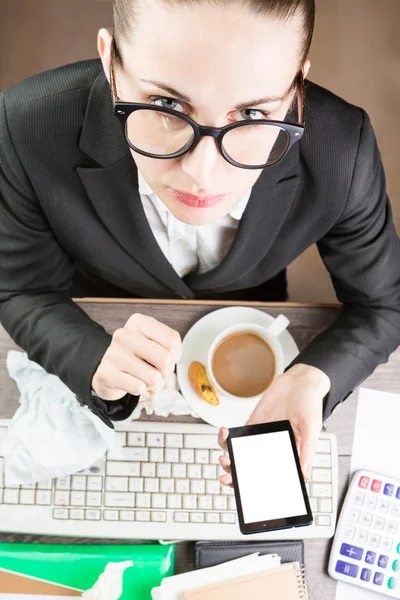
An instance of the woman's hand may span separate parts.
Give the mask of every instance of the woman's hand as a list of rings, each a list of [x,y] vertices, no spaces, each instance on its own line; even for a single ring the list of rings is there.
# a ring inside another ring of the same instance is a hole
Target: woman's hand
[[[123,328],[118,329],[113,333],[112,341],[92,379],[92,389],[101,398],[105,400],[116,400],[128,393],[139,396],[148,387],[154,385],[162,378],[167,378],[173,371],[181,356],[181,339],[179,334],[167,326],[150,317],[139,314],[133,314]]]
[[[322,418],[323,400],[330,388],[330,378],[320,370],[312,366],[297,364],[281,375],[277,377],[263,395],[250,417],[246,425],[284,420],[289,420],[293,429],[300,455],[300,462],[304,478],[309,479],[317,442],[322,426]],[[229,456],[220,456],[220,462],[226,473],[220,476],[221,484],[232,485]],[[222,427],[219,433],[219,444],[226,451],[226,440],[228,436],[228,429]],[[254,461],[263,460],[268,460],[268,457],[254,457]]]

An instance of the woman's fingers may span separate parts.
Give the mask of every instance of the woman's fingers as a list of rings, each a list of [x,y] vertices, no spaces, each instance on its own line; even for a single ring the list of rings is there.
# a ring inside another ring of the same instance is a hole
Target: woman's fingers
[[[224,474],[219,477],[220,482],[224,485],[228,486],[232,486],[232,476],[229,474]]]
[[[227,450],[227,444],[226,442],[229,435],[229,431],[227,428],[223,427],[219,429],[218,439],[218,443],[223,450]]]
[[[219,457],[220,465],[221,465],[225,472],[230,474],[231,472],[230,464],[230,460],[228,456],[224,455],[223,455]]]

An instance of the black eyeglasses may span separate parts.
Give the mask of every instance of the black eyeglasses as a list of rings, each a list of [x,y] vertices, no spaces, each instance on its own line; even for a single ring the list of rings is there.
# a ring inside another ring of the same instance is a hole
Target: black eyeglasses
[[[115,114],[121,123],[128,144],[135,152],[148,157],[159,159],[170,159],[180,157],[195,147],[201,138],[205,136],[213,137],[222,156],[231,164],[237,167],[247,169],[261,169],[275,164],[280,161],[295,143],[300,140],[304,132],[304,126],[299,123],[291,123],[284,121],[260,120],[242,121],[218,128],[199,125],[192,119],[176,110],[147,104],[121,101],[116,93],[113,65],[113,57],[115,53],[115,47],[113,39],[110,67],[111,90]],[[304,86],[302,74],[298,74],[288,93],[296,86],[299,112],[303,112],[304,103],[302,90]]]

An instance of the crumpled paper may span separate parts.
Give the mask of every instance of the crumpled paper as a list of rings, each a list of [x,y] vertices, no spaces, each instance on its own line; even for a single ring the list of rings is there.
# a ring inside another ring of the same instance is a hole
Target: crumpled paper
[[[82,596],[85,600],[118,600],[122,594],[123,590],[123,575],[126,569],[133,566],[133,561],[129,560],[128,561],[118,562],[111,562],[107,564],[105,569],[96,582],[93,587],[83,593]]]
[[[20,394],[20,406],[12,419],[3,443],[5,462],[4,468],[6,485],[35,483],[71,474],[90,466],[108,450],[118,451],[119,443],[115,431],[109,427],[87,407],[80,405],[72,391],[57,377],[48,373],[38,364],[29,360],[27,354],[19,351],[9,351],[7,357],[7,367],[10,377],[16,381]]]
[[[172,373],[170,377],[166,379],[162,379],[154,386],[150,387],[140,396],[138,404],[132,414],[132,419],[138,419],[143,409],[149,415],[155,414],[159,416],[165,417],[169,415],[190,415],[194,417],[198,417],[179,391],[176,374]]]

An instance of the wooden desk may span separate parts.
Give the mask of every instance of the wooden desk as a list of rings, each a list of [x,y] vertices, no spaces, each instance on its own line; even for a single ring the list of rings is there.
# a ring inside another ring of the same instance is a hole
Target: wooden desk
[[[152,301],[148,302],[103,300],[97,301],[86,300],[79,303],[83,309],[93,318],[111,332],[125,323],[130,315],[137,312],[152,316],[177,330],[183,336],[187,331],[200,317],[217,308],[232,305],[226,302],[162,301]],[[324,307],[308,306],[288,303],[282,304],[251,304],[275,316],[282,312],[287,315],[291,322],[289,329],[300,349],[304,348],[311,339],[333,321],[338,313],[338,307]],[[337,434],[339,453],[339,485],[341,499],[347,485],[356,411],[356,392],[329,418],[328,429]],[[307,540],[305,544],[305,556],[311,600],[322,598],[329,600],[334,598],[336,584],[326,573],[327,562],[330,548],[330,541],[322,540]],[[18,393],[14,382],[8,378],[5,363],[7,351],[17,348],[0,326],[0,418],[12,417],[18,405]],[[384,391],[400,391],[400,351],[396,351],[388,363],[378,368],[364,385]],[[118,540],[87,540],[79,538],[63,538],[0,533],[0,541],[71,543],[122,543]],[[192,550],[192,542],[183,542],[176,545],[176,573],[183,572],[193,569]],[[195,421],[189,416],[170,419],[172,420]]]

